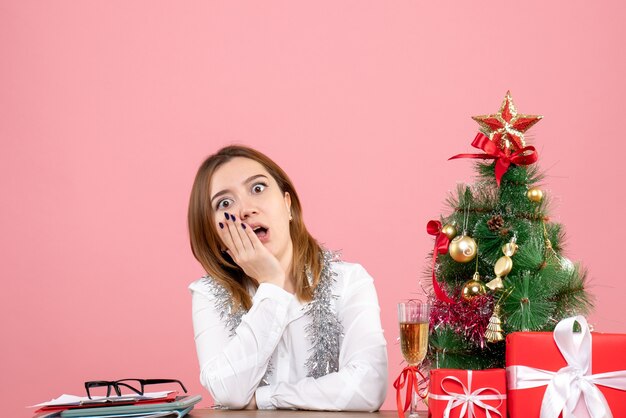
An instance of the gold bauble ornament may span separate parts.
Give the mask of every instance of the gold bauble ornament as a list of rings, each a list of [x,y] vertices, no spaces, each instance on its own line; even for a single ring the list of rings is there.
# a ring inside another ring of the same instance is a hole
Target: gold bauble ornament
[[[476,241],[472,238],[468,236],[464,235],[460,235],[455,237],[451,242],[449,246],[449,254],[454,260],[458,262],[465,263],[471,261],[476,256],[477,252],[477,246]]]
[[[484,283],[480,280],[476,280],[477,276],[476,273],[472,279],[465,283],[462,290],[462,298],[467,301],[471,300],[475,297],[480,295],[484,295],[486,293],[486,289]]]
[[[532,201],[537,203],[541,201],[543,197],[543,193],[541,189],[535,187],[528,190],[527,195],[528,199]]]
[[[441,232],[445,235],[451,240],[456,237],[457,233],[456,225],[452,224],[447,224],[442,227]]]

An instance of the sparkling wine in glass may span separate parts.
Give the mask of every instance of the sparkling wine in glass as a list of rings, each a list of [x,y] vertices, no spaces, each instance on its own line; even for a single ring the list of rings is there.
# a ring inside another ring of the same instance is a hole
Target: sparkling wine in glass
[[[398,317],[400,328],[400,340],[402,355],[409,365],[417,367],[424,359],[427,353],[428,343],[429,325],[430,305],[427,303],[416,301],[398,303]],[[409,418],[418,418],[417,408],[418,396],[416,386],[411,396],[411,404]]]

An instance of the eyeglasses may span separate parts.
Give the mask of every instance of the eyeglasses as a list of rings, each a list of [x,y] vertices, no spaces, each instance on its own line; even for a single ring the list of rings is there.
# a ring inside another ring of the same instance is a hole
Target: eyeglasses
[[[144,395],[144,387],[148,385],[170,383],[178,383],[186,394],[187,390],[181,381],[173,379],[123,379],[115,381],[91,381],[85,382],[85,388],[89,399],[92,399],[91,389],[99,387],[107,387],[106,397],[109,397],[111,393],[111,388],[113,388],[118,396],[122,396],[121,388],[126,388],[134,392],[138,395]],[[141,389],[137,389],[138,386]]]

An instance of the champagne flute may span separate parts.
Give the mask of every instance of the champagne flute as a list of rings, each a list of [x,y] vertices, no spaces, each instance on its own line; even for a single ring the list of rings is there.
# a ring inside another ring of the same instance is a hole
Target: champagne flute
[[[407,301],[398,304],[398,319],[400,327],[400,339],[402,355],[410,366],[417,367],[424,359],[427,353],[429,328],[430,304],[417,301]],[[417,408],[418,397],[416,385],[411,396],[411,402],[409,418],[418,418]]]

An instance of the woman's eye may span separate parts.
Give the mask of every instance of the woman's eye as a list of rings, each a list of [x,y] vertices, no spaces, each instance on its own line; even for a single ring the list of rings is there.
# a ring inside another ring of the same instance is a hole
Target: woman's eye
[[[266,189],[267,185],[263,183],[258,183],[254,185],[253,184],[252,191],[254,193],[260,193]]]
[[[217,209],[224,209],[229,208],[232,202],[231,199],[224,199],[220,201],[219,201],[217,205]]]

